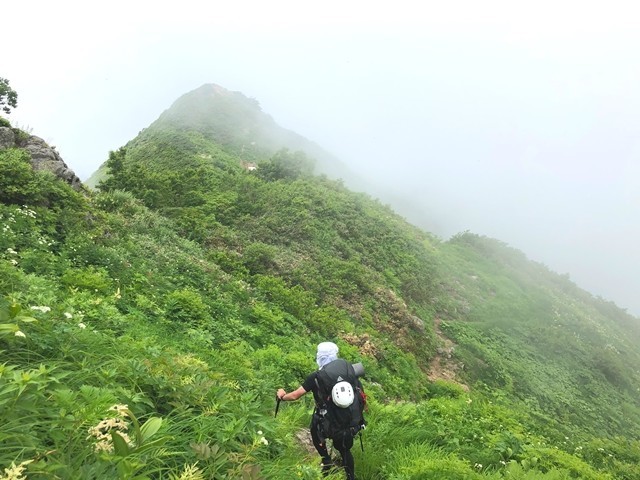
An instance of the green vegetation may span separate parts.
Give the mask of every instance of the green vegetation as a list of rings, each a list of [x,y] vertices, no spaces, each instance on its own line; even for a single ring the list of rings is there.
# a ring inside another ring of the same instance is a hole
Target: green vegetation
[[[12,88],[10,86],[9,80],[4,78],[0,77],[0,109],[6,114],[11,113],[11,108],[17,108],[17,103],[18,95],[16,91]]]
[[[316,342],[335,340],[345,359],[364,362],[370,404],[363,451],[355,444],[356,472],[362,480],[475,479],[640,479],[640,426],[638,322],[624,311],[577,288],[574,284],[498,241],[463,232],[446,243],[415,228],[378,201],[346,189],[341,182],[313,174],[314,163],[307,155],[282,149],[243,151],[252,134],[217,129],[256,107],[233,103],[221,118],[197,95],[197,116],[191,117],[187,105],[168,113],[124,147],[110,153],[99,191],[82,196],[50,174],[32,171],[24,150],[0,150],[0,479],[20,470],[31,479],[293,479],[321,479],[318,456],[305,450],[295,433],[308,427],[311,399],[282,406],[274,419],[276,387],[295,389],[313,367]],[[437,361],[467,385],[427,378],[431,363]],[[444,335],[455,343],[447,359]],[[249,160],[259,165],[254,171],[244,168]]]

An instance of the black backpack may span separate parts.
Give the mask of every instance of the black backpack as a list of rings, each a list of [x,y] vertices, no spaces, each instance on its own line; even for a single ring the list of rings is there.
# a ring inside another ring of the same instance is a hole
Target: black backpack
[[[364,409],[366,402],[366,397],[352,364],[342,359],[336,359],[319,370],[316,376],[316,384],[321,402],[317,407],[318,412],[322,418],[322,430],[324,438],[333,438],[349,432],[354,437],[366,424],[364,417]],[[353,392],[353,401],[350,405],[341,407],[335,404],[333,400],[332,391],[338,383],[338,389],[344,390],[344,385],[339,382],[346,382],[350,385]]]

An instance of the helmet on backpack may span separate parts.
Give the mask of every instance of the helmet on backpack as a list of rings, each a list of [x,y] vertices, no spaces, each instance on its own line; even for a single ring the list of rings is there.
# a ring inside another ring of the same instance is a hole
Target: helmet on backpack
[[[337,406],[341,408],[346,408],[352,405],[355,396],[354,391],[352,386],[349,382],[345,381],[341,381],[336,384],[332,389],[331,394],[333,403]]]

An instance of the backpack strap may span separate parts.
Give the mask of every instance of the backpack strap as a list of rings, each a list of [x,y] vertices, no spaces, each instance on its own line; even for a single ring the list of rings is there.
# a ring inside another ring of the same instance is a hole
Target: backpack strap
[[[320,384],[318,380],[318,376],[316,375],[314,379],[318,392],[318,397],[321,399],[322,403],[318,403],[318,401],[316,401],[316,407],[318,410],[322,408],[326,405],[326,399],[324,398],[323,389]]]

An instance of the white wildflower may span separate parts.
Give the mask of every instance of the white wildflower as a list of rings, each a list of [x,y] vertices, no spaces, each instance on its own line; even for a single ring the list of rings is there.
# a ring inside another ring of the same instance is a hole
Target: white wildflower
[[[95,443],[94,448],[96,453],[104,452],[111,453],[113,450],[113,446],[111,442],[111,438],[107,437],[106,437]]]
[[[11,258],[10,263],[15,266],[18,265],[18,261],[14,259],[12,259]]]
[[[105,418],[95,426],[88,429],[89,436],[86,439],[95,439],[94,448],[96,452],[104,451],[109,452],[113,451],[112,437],[111,432],[117,432],[125,441],[128,445],[132,446],[133,444],[127,432],[129,425],[130,424],[121,418]],[[121,412],[117,409],[124,407],[126,409],[126,405],[115,405],[109,409]]]
[[[171,480],[206,480],[201,470],[197,466],[197,462],[191,465],[185,465],[183,471],[179,476],[171,475]]]
[[[26,337],[25,333],[19,330],[15,332],[15,336],[17,337],[26,338]]]
[[[0,479],[3,480],[26,480],[26,477],[23,476],[23,473],[27,465],[33,462],[33,460],[29,460],[22,462],[17,466],[13,461],[10,467],[4,469],[4,475]]]
[[[43,313],[47,313],[47,312],[51,311],[51,308],[47,306],[31,306],[31,310],[34,310],[39,311]]]
[[[79,324],[78,322],[78,327],[81,329],[86,329],[86,325],[84,323],[80,322]]]
[[[263,435],[263,432],[260,430],[258,430],[257,433],[259,435]]]
[[[74,316],[72,314],[68,312],[64,312],[64,316],[68,319],[70,319]]]
[[[8,254],[17,255],[17,251],[16,251],[12,248],[7,248],[6,251]]]
[[[261,441],[259,442],[265,445],[268,445],[269,443],[267,439],[263,436],[264,437],[261,437],[259,441]]]
[[[123,416],[126,415],[126,411],[128,410],[128,405],[124,404],[116,404],[109,408],[109,411],[116,411],[119,415]]]
[[[30,217],[32,218],[36,218],[36,212],[28,208],[29,207],[25,205],[24,204],[22,208],[18,208],[17,207],[16,212],[24,216]]]

